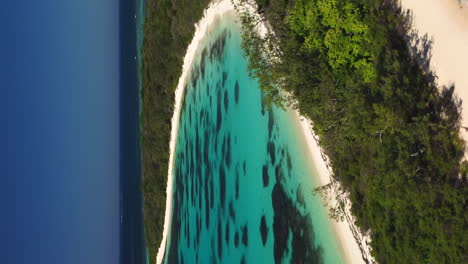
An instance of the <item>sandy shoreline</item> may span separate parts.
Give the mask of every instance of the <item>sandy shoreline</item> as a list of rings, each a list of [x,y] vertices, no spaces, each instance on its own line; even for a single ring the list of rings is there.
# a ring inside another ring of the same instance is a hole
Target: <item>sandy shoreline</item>
[[[194,36],[188,47],[184,60],[182,73],[175,91],[175,96],[174,113],[171,122],[170,153],[168,171],[168,180],[166,190],[166,205],[164,225],[163,236],[156,258],[156,264],[162,263],[165,252],[168,234],[170,230],[170,223],[172,216],[172,202],[174,175],[173,176],[174,160],[174,155],[177,137],[184,90],[185,83],[191,69],[192,63],[195,58],[200,45],[205,37],[212,23],[223,15],[234,10],[234,8],[229,0],[213,1],[204,12],[203,18],[195,25],[196,28]]]
[[[433,55],[431,66],[438,76],[438,83],[443,86],[455,82],[457,96],[468,103],[468,79],[466,75],[468,67],[468,5],[461,9],[455,0],[401,0],[402,6],[411,9],[415,17],[414,22],[415,28],[419,30],[421,36],[426,33],[434,38]],[[196,26],[196,31],[184,58],[183,70],[175,92],[175,101],[170,143],[170,155],[168,171],[168,181],[166,191],[167,196],[163,238],[157,254],[157,264],[161,263],[164,256],[172,213],[173,176],[174,154],[178,130],[184,85],[190,71],[191,65],[196,55],[197,51],[212,23],[221,16],[234,10],[231,0],[221,0],[213,2],[205,11],[204,16]],[[366,259],[371,260],[370,249],[366,244],[370,241],[369,237],[361,235],[353,224],[353,218],[349,211],[351,205],[347,202],[347,216],[345,222],[338,222],[332,221],[335,232],[339,240],[346,261],[350,263],[363,263],[361,251]],[[322,153],[312,129],[311,122],[295,112],[296,117],[304,134],[307,146],[318,174],[318,180],[322,186],[331,182],[331,170],[328,166],[326,157]],[[462,126],[468,127],[468,107],[464,107],[462,115]],[[463,131],[464,140],[468,139],[468,133]],[[360,246],[356,241],[356,236],[360,242]],[[336,184],[334,190],[338,191]]]
[[[422,37],[426,33],[434,40],[432,53],[431,68],[438,77],[438,85],[449,85],[455,82],[455,94],[466,103],[468,100],[468,0],[460,6],[455,0],[401,0],[402,7],[411,10],[414,16],[414,27]],[[361,257],[360,251],[369,262],[375,262],[370,253],[371,248],[367,244],[371,242],[370,237],[360,233],[354,223],[354,218],[350,211],[351,206],[346,193],[343,198],[346,202],[346,222],[333,222],[334,228],[340,238],[340,242],[347,259],[355,263],[357,259]],[[295,116],[300,124],[316,169],[318,173],[318,179],[321,186],[330,183],[332,179],[332,168],[328,165],[327,158],[322,152],[321,148],[318,144],[318,137],[313,133],[311,121],[303,117],[295,110]],[[464,107],[462,111],[462,126],[468,127],[468,107]],[[461,134],[466,142],[468,138],[468,131],[462,127]],[[340,190],[338,182],[333,188],[332,196]]]
[[[455,92],[458,97],[463,100],[462,120],[461,125],[468,128],[468,107],[464,104],[468,103],[468,0],[461,1],[462,5],[459,4],[457,0],[401,0],[402,7],[411,10],[413,14],[413,26],[418,32],[420,37],[427,33],[429,38],[433,38],[431,69],[435,72],[438,77],[438,84],[447,86],[454,82],[455,85]],[[460,132],[466,143],[468,139],[468,131],[462,128]],[[468,157],[466,150],[464,158]]]
[[[338,239],[342,252],[347,263],[365,263],[364,259],[370,263],[375,262],[370,253],[371,249],[369,245],[370,241],[370,237],[360,233],[360,231],[354,223],[354,218],[351,213],[351,203],[347,197],[347,194],[342,194],[340,190],[340,186],[338,182],[335,182],[331,190],[330,197],[328,198],[334,198],[339,191],[341,193],[340,198],[346,203],[345,214],[345,220],[340,222],[330,220],[335,233]],[[303,134],[307,148],[312,159],[315,171],[317,172],[317,179],[319,186],[327,185],[332,182],[332,169],[328,164],[328,157],[323,153],[321,148],[318,143],[318,136],[316,136],[313,130],[312,122],[308,119],[300,115],[297,110],[289,110],[293,112],[292,116],[296,119]],[[332,203],[336,203],[336,199],[332,199]]]
[[[219,0],[211,3],[204,13],[203,17],[196,25],[195,33],[191,43],[188,47],[184,59],[182,75],[179,80],[175,93],[174,113],[171,122],[170,153],[168,171],[168,180],[166,190],[166,206],[163,236],[156,258],[156,263],[161,264],[166,251],[167,238],[170,231],[170,224],[172,216],[172,203],[174,175],[173,176],[174,160],[174,155],[178,130],[185,84],[191,68],[192,63],[202,42],[210,28],[211,24],[224,15],[234,11],[234,7],[230,0]],[[332,220],[334,230],[341,247],[343,255],[346,259],[346,263],[364,263],[360,248],[347,221],[343,222],[336,222]],[[331,175],[326,162],[322,157],[321,150],[316,141],[310,123],[296,112],[296,116],[301,125],[309,150],[313,159],[314,164],[318,171],[320,185],[330,183]],[[266,27],[263,23],[257,27],[261,35],[265,33]],[[250,12],[255,12],[255,8],[246,8]]]

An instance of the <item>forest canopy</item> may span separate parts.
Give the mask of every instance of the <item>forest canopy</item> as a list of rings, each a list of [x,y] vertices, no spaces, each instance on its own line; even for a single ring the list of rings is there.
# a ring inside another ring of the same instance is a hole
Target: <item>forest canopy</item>
[[[349,71],[359,73],[365,82],[369,82],[375,78],[375,71],[373,63],[374,59],[372,55],[366,48],[372,43],[370,36],[369,28],[362,20],[360,11],[354,4],[350,2],[338,4],[336,0],[330,0],[308,1],[301,0],[296,2],[294,7],[291,11],[290,15],[286,17],[286,22],[294,34],[304,38],[302,48],[309,52],[315,52],[325,55],[331,68],[341,74],[345,74]]]
[[[352,210],[362,231],[371,231],[373,255],[379,263],[468,263],[467,162],[461,162],[466,145],[459,136],[461,101],[455,97],[455,87],[436,87],[434,74],[429,69],[430,42],[425,39],[418,39],[411,27],[411,17],[401,10],[396,0],[256,0],[259,12],[272,28],[271,32],[262,40],[253,31],[255,18],[244,16],[243,47],[250,59],[250,70],[260,83],[270,103],[287,104],[278,89],[283,89],[293,96],[294,107],[314,122],[314,130],[320,137],[320,144],[330,159],[335,177],[349,193],[353,205]],[[162,236],[166,198],[167,169],[169,157],[170,120],[173,112],[174,91],[182,69],[183,56],[195,30],[194,24],[198,21],[210,0],[191,1],[147,0],[147,12],[144,29],[145,37],[142,52],[142,121],[141,136],[145,230],[150,262],[154,263]],[[269,60],[264,55],[273,52],[279,59]],[[421,43],[420,48],[410,43]]]
[[[278,87],[293,95],[293,106],[313,121],[315,132],[320,136],[320,142],[332,165],[335,179],[341,182],[352,202],[352,212],[361,231],[371,233],[373,254],[378,263],[464,263],[468,262],[467,162],[462,162],[466,143],[459,137],[461,102],[455,95],[455,87],[439,87],[435,84],[436,76],[428,69],[431,44],[426,38],[420,40],[412,29],[411,15],[403,11],[397,1],[391,0],[257,0],[258,11],[270,26],[272,31],[261,39],[252,26],[260,21],[246,13],[241,14],[244,26],[243,47],[250,59],[251,74],[256,77],[267,95],[274,96]],[[257,57],[270,53],[265,43],[278,47],[279,58],[263,63]]]

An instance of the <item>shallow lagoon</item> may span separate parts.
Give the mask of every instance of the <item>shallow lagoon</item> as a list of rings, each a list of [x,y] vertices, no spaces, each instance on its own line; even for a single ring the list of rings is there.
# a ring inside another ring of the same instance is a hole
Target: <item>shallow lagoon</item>
[[[258,83],[248,76],[246,58],[242,51],[239,25],[233,22],[232,17],[223,20],[208,35],[195,61],[188,81],[180,123],[175,156],[173,210],[171,229],[165,259],[167,263],[342,263],[342,256],[328,217],[319,196],[313,195],[314,169],[304,145],[304,139],[292,114],[275,107],[270,108],[264,105]]]

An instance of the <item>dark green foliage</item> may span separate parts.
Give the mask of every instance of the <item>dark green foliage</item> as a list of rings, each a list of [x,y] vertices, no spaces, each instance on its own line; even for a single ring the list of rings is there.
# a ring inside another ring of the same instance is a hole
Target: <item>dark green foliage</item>
[[[359,0],[337,1],[307,0],[257,0],[259,11],[272,27],[274,33],[261,40],[253,31],[254,18],[244,15],[244,48],[251,59],[251,73],[259,79],[262,89],[275,102],[284,103],[283,98],[276,96],[280,87],[293,95],[296,107],[314,122],[314,128],[334,170],[334,176],[349,192],[358,226],[364,231],[371,230],[373,254],[379,263],[468,263],[468,204],[467,163],[460,163],[466,144],[459,138],[461,102],[453,95],[454,87],[439,88],[434,84],[435,77],[428,69],[431,43],[426,38],[418,39],[411,31],[411,18],[402,12],[395,0]],[[268,53],[281,59],[268,60]],[[328,12],[335,12],[332,20]],[[417,42],[420,46],[410,46]],[[276,51],[272,46],[280,47]]]
[[[169,154],[169,143],[174,101],[174,91],[181,73],[183,60],[187,47],[193,36],[195,29],[194,24],[201,19],[204,8],[208,6],[209,0],[147,0],[146,17],[144,28],[144,39],[142,51],[142,109],[141,140],[143,180],[142,187],[144,195],[144,220],[147,246],[149,251],[150,263],[154,263],[162,237],[166,199],[166,190]]]

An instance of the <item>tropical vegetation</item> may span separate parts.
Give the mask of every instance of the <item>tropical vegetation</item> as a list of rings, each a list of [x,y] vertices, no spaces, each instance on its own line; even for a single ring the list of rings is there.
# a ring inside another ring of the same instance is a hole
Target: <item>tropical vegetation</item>
[[[261,20],[244,12],[242,18],[244,26],[243,45],[247,55],[251,58],[250,71],[260,82],[271,103],[290,104],[313,121],[316,133],[333,169],[334,177],[349,194],[356,223],[363,232],[371,232],[373,254],[378,263],[468,263],[467,162],[462,162],[465,151],[465,142],[459,137],[461,102],[455,95],[455,87],[438,87],[435,82],[436,77],[429,67],[431,42],[427,37],[419,38],[412,28],[411,14],[403,11],[396,0],[256,0]],[[272,30],[261,38],[255,30],[262,19]],[[293,101],[283,95],[291,93]],[[279,93],[282,89],[289,93]]]
[[[256,0],[258,11],[271,30],[262,38],[255,33],[258,18],[243,14],[243,47],[250,59],[250,73],[259,80],[268,102],[297,107],[302,114],[312,120],[321,145],[329,158],[334,172],[334,179],[340,182],[349,194],[356,223],[363,232],[370,232],[374,258],[381,263],[468,263],[468,220],[467,205],[468,189],[467,162],[462,162],[466,145],[459,135],[461,102],[455,95],[455,87],[438,87],[435,82],[436,77],[429,67],[431,42],[427,37],[419,38],[412,29],[411,15],[403,11],[396,0]],[[183,57],[195,30],[194,25],[201,17],[210,0],[147,0],[142,57],[142,115],[141,134],[145,229],[150,262],[153,263],[162,237],[165,208],[171,119],[173,111],[175,89],[182,70]]]

